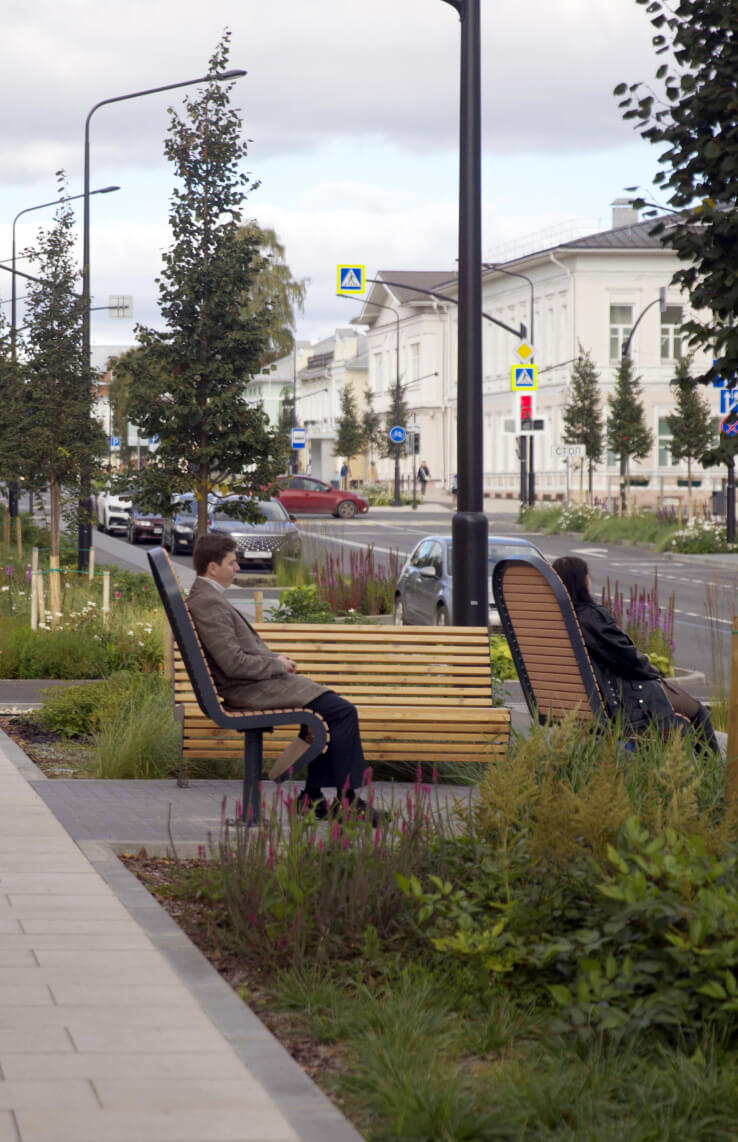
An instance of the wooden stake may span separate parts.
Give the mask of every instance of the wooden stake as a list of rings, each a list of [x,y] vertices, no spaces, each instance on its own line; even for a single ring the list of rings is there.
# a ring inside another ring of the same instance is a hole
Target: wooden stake
[[[38,593],[39,620],[41,624],[46,624],[46,614],[45,595],[43,571],[40,568],[36,576],[37,581]]]
[[[22,522],[19,514],[16,518],[16,533],[17,555],[18,559],[22,562],[23,556],[22,529]]]
[[[729,697],[726,777],[725,782],[726,800],[730,801],[738,798],[738,616],[733,616],[731,643],[731,667]]]
[[[95,566],[95,550],[94,546],[91,546],[89,552],[89,559],[88,576],[89,582],[94,582]]]
[[[110,612],[110,571],[103,571],[103,597],[102,604],[103,622],[107,623]]]
[[[254,591],[255,622],[261,623],[264,621],[263,614],[263,594],[262,590],[258,589]]]
[[[59,556],[50,556],[49,563],[49,595],[51,615],[51,626],[54,627],[58,626],[62,617],[59,563]]]
[[[10,546],[11,527],[9,510],[7,506],[3,505],[3,541],[6,545]]]
[[[31,629],[35,631],[38,629],[39,607],[39,600],[37,587],[39,554],[37,546],[32,549],[31,574]]]

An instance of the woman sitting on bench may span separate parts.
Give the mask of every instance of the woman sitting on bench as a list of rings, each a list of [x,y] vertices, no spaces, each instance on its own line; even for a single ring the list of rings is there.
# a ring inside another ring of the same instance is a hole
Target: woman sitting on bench
[[[665,730],[684,728],[684,719],[688,720],[702,749],[720,755],[720,749],[706,707],[673,682],[664,680],[647,656],[638,651],[630,637],[618,626],[609,612],[591,597],[591,580],[586,562],[575,556],[558,558],[551,565],[562,581],[571,599],[586,647],[590,656],[608,714],[613,717],[621,713],[629,727],[637,732],[653,721]]]

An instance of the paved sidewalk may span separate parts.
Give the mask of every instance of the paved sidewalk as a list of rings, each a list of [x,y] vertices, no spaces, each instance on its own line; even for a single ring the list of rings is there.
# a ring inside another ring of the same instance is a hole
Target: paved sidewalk
[[[11,739],[0,733],[0,1142],[360,1142],[360,1137],[200,954],[158,904],[115,857],[109,845],[95,836],[138,830],[133,798],[119,800],[116,828],[96,829],[97,782],[48,782]],[[77,798],[70,796],[58,817],[42,794],[74,784]],[[166,795],[151,798],[150,818],[166,813],[165,796],[173,797],[172,783]],[[141,787],[138,800],[148,803],[150,795]],[[72,833],[63,823],[65,813],[73,823]],[[199,840],[206,839],[198,819]]]

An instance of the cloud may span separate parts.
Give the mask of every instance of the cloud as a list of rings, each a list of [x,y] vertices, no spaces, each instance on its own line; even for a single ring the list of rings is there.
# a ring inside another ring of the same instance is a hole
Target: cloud
[[[4,115],[0,127],[0,155],[6,179],[21,180],[61,166],[73,172],[80,167],[84,118],[95,101],[202,74],[225,25],[232,29],[231,63],[250,72],[234,86],[233,101],[243,108],[246,132],[256,140],[260,154],[295,154],[321,146],[328,138],[382,140],[422,154],[457,146],[459,27],[454,9],[438,0],[374,0],[370,8],[347,0],[323,0],[317,5],[294,0],[268,5],[261,0],[213,0],[207,6],[193,0],[69,0],[27,0],[5,11],[0,60],[7,99],[13,95],[13,113]],[[647,20],[630,0],[558,0],[556,5],[520,0],[514,5],[483,4],[483,124],[486,149],[505,155],[539,150],[577,152],[630,137],[630,129],[622,123],[610,90],[617,81],[651,77],[655,69]],[[167,105],[181,105],[182,90],[100,109],[92,121],[96,160],[149,166],[161,162],[161,141],[167,126]]]

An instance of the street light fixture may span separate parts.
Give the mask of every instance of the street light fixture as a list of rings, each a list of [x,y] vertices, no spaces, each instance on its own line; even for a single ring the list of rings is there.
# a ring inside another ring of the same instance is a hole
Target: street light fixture
[[[89,205],[90,165],[89,142],[90,121],[94,113],[103,106],[206,82],[221,82],[247,75],[244,69],[231,69],[226,71],[124,94],[99,101],[90,109],[85,120],[84,139],[84,186],[82,290],[84,305],[82,339],[83,359],[85,370],[89,369],[91,356],[90,333],[90,221]],[[92,536],[90,498],[90,479],[88,473],[81,473],[81,510],[78,531],[78,570],[87,569]]]
[[[11,296],[11,342],[13,361],[16,357],[16,304],[17,300],[16,289],[16,276],[20,276],[16,270],[16,223],[21,216],[30,212],[57,205],[66,201],[72,201],[85,197],[84,193],[75,195],[63,197],[19,211],[13,219],[12,228],[12,244],[11,271],[12,275]],[[119,186],[110,186],[89,191],[89,195],[110,193],[120,190]]]
[[[621,353],[621,361],[629,359],[632,340],[635,332],[643,317],[654,305],[659,304],[662,314],[665,310],[667,302],[666,295],[666,287],[660,287],[658,297],[645,306],[638,316],[622,346]],[[620,506],[621,514],[625,514],[626,506],[626,456],[624,450],[621,449],[619,482],[620,490]]]

